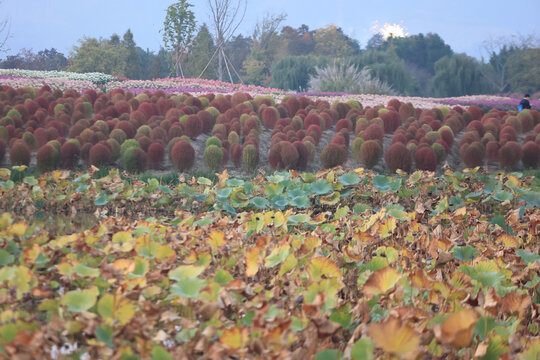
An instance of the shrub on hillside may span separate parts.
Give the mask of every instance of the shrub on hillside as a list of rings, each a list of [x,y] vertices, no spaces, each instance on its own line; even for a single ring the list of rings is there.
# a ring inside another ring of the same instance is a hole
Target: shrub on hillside
[[[540,146],[533,141],[529,141],[523,146],[522,153],[522,161],[525,168],[531,168],[535,169],[540,167]]]
[[[242,164],[244,171],[248,172],[249,173],[253,173],[256,169],[258,165],[259,161],[259,156],[257,148],[253,145],[249,144],[243,148],[242,155]]]
[[[485,150],[483,144],[479,141],[474,141],[472,142],[463,144],[460,148],[460,155],[462,160],[467,168],[473,168],[478,166],[482,166],[484,162]]]
[[[522,151],[521,146],[516,141],[510,141],[503,144],[499,150],[499,158],[500,166],[505,169],[515,169],[522,157]]]
[[[185,122],[184,127],[186,135],[193,139],[200,135],[202,133],[203,129],[203,125],[201,121],[197,115],[190,115],[186,118]]]
[[[375,140],[368,140],[363,142],[360,148],[360,157],[362,162],[366,168],[370,169],[377,165],[382,156],[383,152],[382,146],[379,141]]]
[[[409,172],[411,169],[412,161],[412,157],[409,151],[406,146],[400,143],[395,143],[390,146],[387,150],[385,154],[385,161],[388,168],[391,173],[395,173],[397,169],[401,169],[402,171]]]
[[[10,158],[10,162],[12,166],[23,165],[29,165],[31,159],[31,155],[30,150],[24,141],[20,140],[17,140],[11,145],[9,154]]]
[[[164,146],[161,143],[157,142],[153,142],[148,148],[147,155],[149,167],[152,169],[160,169],[162,163],[164,158],[165,152]]]
[[[50,171],[56,168],[59,164],[59,154],[56,148],[49,144],[45,144],[37,150],[36,157],[37,167],[38,171],[42,173]]]
[[[436,153],[432,148],[427,146],[423,146],[415,151],[415,155],[414,156],[417,170],[435,171],[438,162],[438,158]]]
[[[381,142],[382,142],[384,135],[384,131],[380,125],[376,124],[372,124],[367,127],[365,131],[363,132],[362,137],[365,141],[370,140],[377,140]]]
[[[111,157],[111,153],[109,147],[101,143],[99,143],[92,146],[89,153],[89,165],[93,165],[99,168],[107,166],[110,162]]]
[[[147,166],[147,155],[145,151],[141,148],[131,147],[126,151],[122,157],[122,162],[124,169],[130,173],[141,173],[145,171]]]
[[[336,144],[330,143],[322,150],[321,155],[321,165],[326,169],[335,167],[336,166],[340,166],[344,164],[347,159],[348,154],[347,149],[343,146]]]
[[[136,133],[134,126],[128,121],[124,120],[120,121],[116,124],[115,129],[119,129],[123,131],[126,135],[127,138],[130,139],[134,137]]]
[[[171,161],[176,169],[182,172],[188,170],[193,166],[195,158],[195,152],[191,144],[184,140],[180,140],[173,145],[171,152]]]
[[[266,107],[266,108],[262,110],[261,115],[262,122],[266,128],[271,129],[273,129],[280,117],[280,115],[277,109],[273,107]]]
[[[203,160],[208,169],[216,173],[221,167],[224,155],[221,146],[216,146],[215,144],[211,144],[205,148],[203,155]]]

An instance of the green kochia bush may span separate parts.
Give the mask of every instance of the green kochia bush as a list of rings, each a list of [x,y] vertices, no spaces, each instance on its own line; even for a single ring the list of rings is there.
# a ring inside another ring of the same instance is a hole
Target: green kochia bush
[[[131,173],[140,173],[146,171],[147,161],[147,155],[145,151],[140,148],[135,147],[131,147],[123,154],[122,159],[122,163],[125,170]]]
[[[242,155],[242,164],[244,171],[251,173],[256,169],[259,162],[259,154],[257,149],[254,145],[250,144],[243,148]]]
[[[208,138],[206,142],[206,147],[209,147],[210,145],[214,145],[220,148],[222,147],[222,141],[218,138],[216,136],[212,136]]]
[[[215,145],[210,145],[206,147],[206,148],[203,154],[203,160],[206,166],[211,170],[215,172],[219,170],[221,166],[223,159],[223,152],[221,148]]]
[[[130,148],[134,147],[139,148],[141,147],[140,143],[135,139],[128,139],[121,144],[120,151],[120,156],[122,157],[125,152]]]

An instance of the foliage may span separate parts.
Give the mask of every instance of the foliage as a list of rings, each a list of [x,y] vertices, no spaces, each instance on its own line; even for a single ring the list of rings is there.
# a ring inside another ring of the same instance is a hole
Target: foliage
[[[191,45],[192,35],[196,27],[196,23],[194,13],[190,9],[193,5],[186,0],[179,0],[168,7],[166,11],[166,15],[161,32],[163,37],[163,41],[166,49],[173,53],[173,68],[177,76],[185,77],[184,76],[181,64],[181,56],[187,48]]]
[[[322,150],[321,155],[321,164],[325,169],[332,168],[336,166],[340,166],[344,164],[347,159],[348,153],[347,149],[344,146],[333,143],[330,143]]]
[[[282,58],[273,66],[271,74],[272,78],[271,87],[287,90],[303,91],[307,90],[310,76],[315,74],[315,67],[311,58],[304,56],[287,56]]]
[[[126,59],[128,55],[128,50],[118,42],[114,42],[114,34],[109,40],[105,39],[99,39],[84,37],[79,41],[80,45],[74,46],[69,61],[68,72],[84,73],[95,72],[109,74],[113,76],[126,76]]]
[[[203,160],[208,169],[214,172],[216,172],[221,168],[224,155],[221,147],[211,144],[205,148],[203,155]]]
[[[358,54],[360,49],[357,41],[344,34],[342,29],[332,24],[330,24],[325,27],[318,29],[314,32],[313,38],[315,45],[314,53],[317,55],[328,56],[339,58],[344,58]]]
[[[258,150],[254,145],[250,144],[246,146],[245,146],[242,151],[242,166],[244,170],[248,173],[253,173],[257,167],[259,163],[259,155]]]

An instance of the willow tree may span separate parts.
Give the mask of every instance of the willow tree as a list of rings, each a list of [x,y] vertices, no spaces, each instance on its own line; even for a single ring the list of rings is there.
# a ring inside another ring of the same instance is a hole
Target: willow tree
[[[194,13],[190,9],[193,5],[185,0],[181,0],[169,6],[166,11],[166,15],[161,32],[163,37],[165,48],[173,53],[173,66],[176,76],[184,77],[181,62],[182,59],[187,52],[191,43],[196,26]]]

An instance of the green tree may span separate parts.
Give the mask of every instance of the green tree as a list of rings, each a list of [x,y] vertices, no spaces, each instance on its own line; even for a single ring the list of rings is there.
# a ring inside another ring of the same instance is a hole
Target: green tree
[[[229,62],[234,69],[242,69],[243,64],[251,52],[251,49],[253,41],[250,37],[245,37],[240,34],[232,38],[226,42],[225,46],[224,51],[227,55]],[[240,78],[234,76],[237,74],[235,72],[233,75],[233,82],[240,81]],[[218,77],[219,80],[219,74]]]
[[[113,34],[112,41],[85,37],[79,41],[80,46],[74,46],[72,51],[71,56],[68,60],[68,71],[79,72],[100,72],[116,76],[126,76],[126,64],[127,52],[126,47],[115,45],[115,39]]]
[[[382,45],[382,49],[393,48],[399,57],[409,64],[413,64],[420,68],[429,71],[433,76],[434,72],[434,65],[436,61],[445,56],[452,55],[453,51],[443,40],[438,34],[428,33],[427,35],[421,34],[405,37],[393,38],[387,41]]]
[[[313,37],[315,44],[315,54],[325,56],[331,56],[337,58],[342,58],[359,54],[360,49],[357,41],[349,37],[343,33],[342,29],[332,24],[330,24],[325,27],[316,30]]]
[[[154,79],[167,77],[170,73],[170,69],[168,65],[169,61],[170,53],[166,50],[164,48],[160,48],[159,52],[154,56],[149,67],[147,77],[149,79]]]
[[[217,70],[215,62],[210,62],[212,56],[216,50],[213,39],[207,25],[203,24],[200,28],[198,33],[195,38],[185,62],[185,72],[186,76],[193,78],[201,77],[207,79],[217,79]]]
[[[511,55],[508,61],[508,81],[513,92],[532,92],[540,91],[540,48],[527,48],[529,49],[520,50]]]
[[[125,73],[127,78],[134,79],[140,79],[142,75],[141,59],[137,51],[135,42],[133,36],[133,34],[129,28],[123,36],[123,44],[126,49],[127,53],[126,62],[126,68]]]
[[[163,40],[166,48],[173,53],[173,68],[177,77],[180,76],[184,77],[184,76],[181,64],[182,59],[192,40],[192,37],[196,27],[195,17],[193,12],[189,9],[193,6],[185,0],[181,0],[169,6],[166,11],[166,15],[161,32],[163,36]]]
[[[441,58],[435,64],[435,75],[433,79],[433,91],[435,96],[442,97],[448,97],[490,93],[494,91],[493,87],[488,83],[482,74],[479,62],[473,58],[463,54],[455,54]]]
[[[272,81],[270,85],[272,87],[287,90],[291,90],[300,91],[307,90],[310,76],[315,74],[315,61],[312,57],[302,56],[287,56],[282,58],[276,63],[272,69]]]

